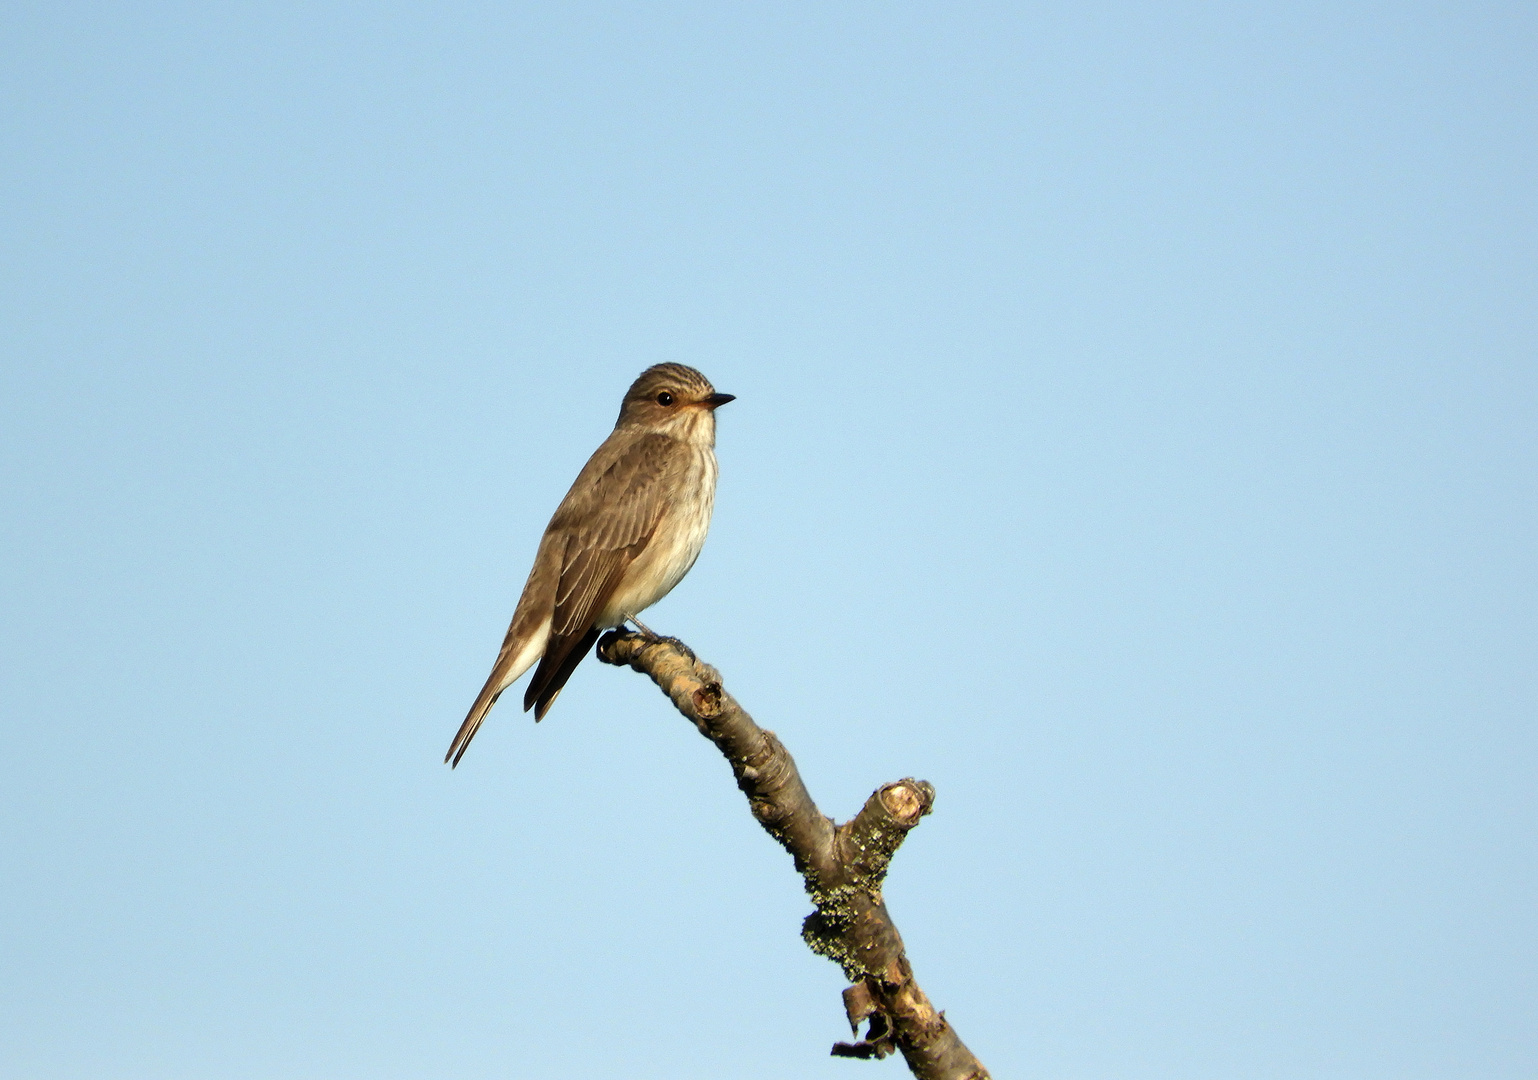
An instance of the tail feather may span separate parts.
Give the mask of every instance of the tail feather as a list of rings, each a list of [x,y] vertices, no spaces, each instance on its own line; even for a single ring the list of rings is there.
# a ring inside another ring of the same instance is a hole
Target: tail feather
[[[485,717],[500,695],[501,689],[493,691],[493,680],[488,680],[457,732],[445,757],[445,763],[451,763],[451,768],[456,768],[474,736],[483,722]]]
[[[453,740],[444,760],[456,767],[488,713],[503,691],[526,672],[542,654],[548,641],[550,622],[548,617],[537,627],[521,629],[516,615],[492,671]]]

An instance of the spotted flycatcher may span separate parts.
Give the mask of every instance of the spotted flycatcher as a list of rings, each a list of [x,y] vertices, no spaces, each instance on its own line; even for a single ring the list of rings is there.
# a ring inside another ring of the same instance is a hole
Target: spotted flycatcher
[[[494,667],[444,758],[456,766],[498,696],[538,661],[524,698],[524,710],[534,709],[536,721],[541,720],[602,630],[620,625],[665,596],[689,571],[702,549],[711,519],[717,471],[714,410],[735,398],[717,392],[701,372],[680,364],[659,364],[644,371],[626,392],[615,429],[588,461],[548,524]]]

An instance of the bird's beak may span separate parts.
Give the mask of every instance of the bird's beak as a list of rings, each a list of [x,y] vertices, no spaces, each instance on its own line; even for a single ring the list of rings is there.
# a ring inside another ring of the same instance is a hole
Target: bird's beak
[[[708,409],[713,410],[736,399],[732,394],[714,393],[703,400],[703,403]]]

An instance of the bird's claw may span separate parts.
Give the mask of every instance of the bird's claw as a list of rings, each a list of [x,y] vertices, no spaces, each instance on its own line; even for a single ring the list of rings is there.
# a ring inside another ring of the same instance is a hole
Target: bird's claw
[[[681,640],[675,637],[667,636],[659,639],[660,643],[668,645],[687,657],[690,662],[696,662],[698,658],[694,651]]]

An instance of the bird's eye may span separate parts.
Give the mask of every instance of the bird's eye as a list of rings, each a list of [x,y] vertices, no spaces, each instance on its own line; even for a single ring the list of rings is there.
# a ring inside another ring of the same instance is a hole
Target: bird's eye
[[[659,405],[666,406],[671,406],[674,402],[674,397],[670,392],[662,391],[656,395],[656,400]]]

